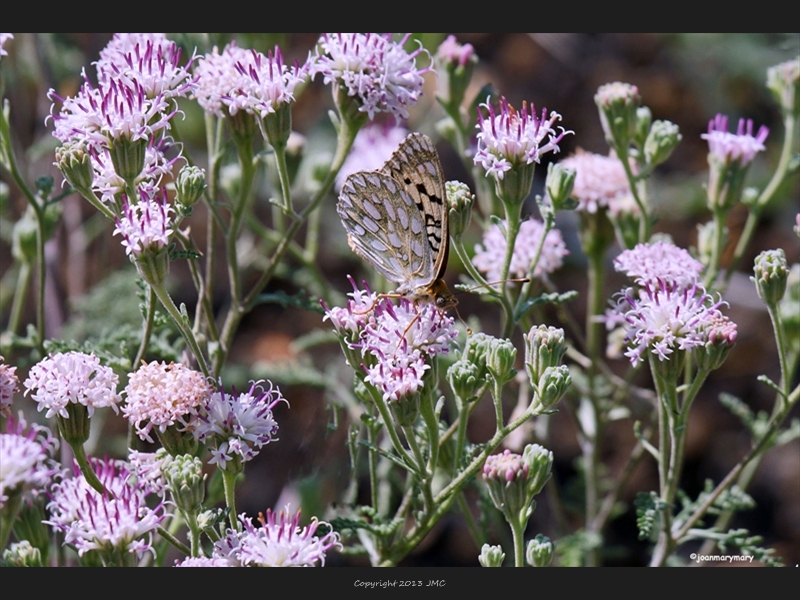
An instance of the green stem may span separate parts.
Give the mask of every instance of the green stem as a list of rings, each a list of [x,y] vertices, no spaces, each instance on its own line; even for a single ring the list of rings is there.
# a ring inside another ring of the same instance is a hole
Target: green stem
[[[132,365],[132,369],[136,370],[143,361],[148,347],[153,328],[154,321],[156,300],[157,298],[154,290],[150,287],[148,294],[146,310],[146,315],[140,345]]]
[[[222,470],[222,474],[225,500],[229,513],[229,520],[232,529],[238,531],[239,527],[237,518],[235,496],[235,484],[237,476],[237,473],[227,470]]]
[[[99,493],[102,495],[108,494],[108,496],[113,498],[113,494],[108,490],[106,490],[95,474],[88,460],[83,444],[71,444],[75,460],[88,484]]]
[[[191,329],[181,313],[174,303],[163,284],[160,283],[150,286],[180,331],[197,360],[200,369],[206,377],[210,377],[211,375],[204,356]]]

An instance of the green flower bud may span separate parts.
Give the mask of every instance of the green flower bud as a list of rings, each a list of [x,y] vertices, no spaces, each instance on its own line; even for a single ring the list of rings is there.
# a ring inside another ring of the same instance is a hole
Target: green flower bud
[[[12,235],[12,253],[15,259],[24,264],[33,264],[36,258],[37,250],[37,240],[38,230],[35,218],[31,211],[27,211],[14,225]]]
[[[30,544],[27,540],[11,544],[3,553],[2,558],[5,564],[9,566],[20,567],[44,567],[40,550]]]
[[[57,168],[61,171],[68,183],[83,196],[92,195],[91,188],[94,178],[94,173],[91,162],[91,158],[87,148],[82,142],[74,141],[69,141],[55,150]]]
[[[420,394],[419,391],[406,396],[393,400],[388,403],[392,412],[392,414],[397,424],[402,427],[412,426],[415,422],[419,414],[420,406]]]
[[[154,245],[143,249],[139,254],[132,255],[135,264],[140,275],[144,281],[151,285],[157,285],[163,283],[168,276],[170,267],[169,250],[167,246],[159,247]]]
[[[458,181],[448,181],[445,185],[446,191],[447,203],[449,207],[449,232],[451,236],[458,238],[466,231],[470,224],[472,216],[472,208],[475,202],[475,196],[470,191],[467,185]]]
[[[755,283],[759,296],[768,306],[772,307],[779,303],[785,294],[788,275],[787,263],[784,251],[780,249],[763,251],[756,257],[754,269],[755,277],[751,278]]]
[[[498,386],[502,386],[516,376],[516,371],[513,367],[515,361],[517,350],[509,340],[505,339],[495,339],[487,350],[486,357],[486,365],[490,374]]]
[[[175,185],[176,191],[176,205],[180,206],[183,210],[184,214],[188,214],[191,208],[200,198],[206,187],[205,178],[205,171],[200,167],[186,165],[179,171]]]
[[[534,539],[529,541],[526,548],[526,560],[530,566],[537,567],[546,567],[551,565],[555,555],[555,543],[542,534],[538,534]]]
[[[567,350],[567,346],[563,329],[544,325],[534,327],[524,336],[525,346],[525,364],[532,386],[537,387],[540,379],[547,368],[558,366]]]
[[[75,402],[70,402],[65,406],[69,416],[65,417],[60,414],[56,415],[57,422],[59,431],[63,439],[71,446],[82,445],[89,439],[91,419],[86,405]]]
[[[207,476],[203,472],[203,464],[200,459],[191,455],[180,455],[169,461],[164,470],[164,475],[176,506],[186,514],[193,514],[199,511],[202,506],[205,496],[205,481]]]
[[[525,447],[523,451],[522,459],[529,468],[527,484],[528,488],[528,492],[531,498],[541,492],[551,473],[553,458],[552,452],[537,444],[532,444]]]
[[[594,99],[598,107],[601,122],[607,143],[616,150],[627,149],[635,134],[637,121],[637,113],[641,100],[637,86],[620,82],[613,82],[599,87]]]
[[[707,320],[703,328],[708,340],[702,348],[692,350],[692,354],[699,370],[709,371],[719,368],[726,359],[737,338],[737,325],[726,316],[720,314]]]
[[[666,161],[682,138],[678,126],[668,121],[657,120],[653,123],[648,135],[644,144],[644,154],[646,163],[652,167],[656,166]]]
[[[780,104],[782,109],[785,113],[797,115],[800,111],[800,55],[798,57],[769,68],[767,72],[767,86]]]
[[[176,458],[183,455],[196,455],[199,446],[198,442],[192,433],[185,430],[180,425],[170,425],[163,431],[158,428],[153,428],[164,449],[172,456]]]
[[[633,139],[636,146],[640,148],[644,147],[652,124],[652,112],[647,106],[642,106],[637,108],[636,115],[635,133]]]
[[[478,366],[470,362],[459,360],[454,363],[448,368],[447,375],[447,379],[455,395],[462,400],[466,402],[470,402],[478,399],[477,395],[481,387],[484,385],[485,381],[481,376],[481,371]]]
[[[501,546],[495,545],[483,544],[478,560],[482,567],[501,567],[505,558],[505,554],[502,550]]]
[[[263,119],[264,129],[267,140],[273,148],[285,148],[291,134],[291,127],[292,123],[291,116],[291,105],[288,103],[279,103],[275,109],[275,112],[267,114]]]
[[[537,391],[537,396],[534,401],[533,407],[540,410],[545,410],[555,405],[562,397],[571,383],[571,377],[569,369],[566,365],[560,365],[556,367],[547,367],[543,373],[541,378],[535,388]]]
[[[548,166],[545,188],[549,197],[554,211],[558,211],[566,209],[573,209],[577,206],[577,202],[571,195],[573,190],[576,174],[575,170],[564,166],[559,163],[550,163]]]

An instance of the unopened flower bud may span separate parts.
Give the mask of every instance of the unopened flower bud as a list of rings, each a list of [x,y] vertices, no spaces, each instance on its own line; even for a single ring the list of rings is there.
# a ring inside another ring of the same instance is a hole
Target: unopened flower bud
[[[537,444],[533,444],[525,447],[522,457],[524,462],[529,466],[528,480],[527,485],[530,496],[532,497],[540,493],[550,476],[553,462],[553,456],[552,452]]]
[[[551,541],[548,537],[539,533],[534,539],[529,541],[526,548],[526,560],[530,566],[537,567],[546,567],[551,565],[555,554],[555,543]]]
[[[449,208],[449,233],[455,238],[459,237],[468,229],[472,216],[472,208],[475,202],[475,196],[470,191],[467,185],[458,181],[448,181],[445,185],[447,200],[447,204]]]
[[[437,80],[437,97],[450,115],[457,114],[459,108],[463,101],[466,90],[469,84],[478,59],[471,44],[461,44],[457,42],[455,36],[450,35],[439,45],[434,59],[438,75]]]
[[[653,123],[645,142],[644,147],[644,152],[646,163],[653,167],[666,161],[682,138],[678,126],[669,121],[658,120]]]
[[[797,115],[800,111],[800,55],[798,57],[769,68],[767,72],[767,86],[774,95],[780,104],[782,109],[785,113]]]
[[[503,385],[512,379],[517,374],[513,367],[516,356],[516,349],[510,341],[506,339],[495,339],[487,350],[486,359],[487,369],[499,387]]]
[[[634,141],[638,147],[643,147],[650,131],[652,120],[652,112],[647,106],[640,106],[636,112],[636,120],[634,138],[633,136]]]
[[[201,168],[191,165],[186,165],[180,169],[175,185],[176,191],[176,204],[183,208],[184,212],[188,211],[200,198],[206,186],[205,179],[205,171]]]
[[[76,190],[84,196],[92,194],[91,189],[94,178],[94,174],[89,153],[85,145],[81,142],[72,140],[67,142],[63,145],[57,148],[55,152],[56,160],[55,164],[62,173],[69,184]]]
[[[546,190],[554,211],[574,209],[577,205],[577,201],[572,196],[576,174],[575,169],[570,168],[558,163],[549,163],[545,185]]]
[[[13,543],[3,552],[2,559],[7,566],[22,567],[43,567],[41,553],[39,549],[31,545],[29,541],[24,540],[20,542]]]
[[[447,371],[447,379],[455,395],[463,401],[468,402],[477,399],[477,395],[481,387],[485,384],[485,380],[480,376],[480,369],[471,362],[459,360],[452,364]]]
[[[755,277],[751,278],[755,283],[760,298],[769,306],[774,306],[781,301],[785,293],[788,275],[788,270],[785,252],[781,249],[763,251],[756,257],[754,269]]]
[[[563,329],[544,325],[539,325],[538,327],[534,327],[524,336],[525,346],[525,365],[532,385],[536,387],[545,370],[549,367],[555,367],[560,364],[567,348]]]
[[[594,98],[599,110],[600,119],[607,143],[614,149],[627,149],[631,140],[635,134],[637,121],[637,113],[641,100],[637,86],[620,82],[614,82],[600,86]]]
[[[495,545],[483,544],[478,560],[482,567],[501,567],[505,558],[505,554],[502,550],[501,546]]]
[[[205,484],[206,476],[203,472],[203,463],[199,458],[189,455],[180,455],[169,461],[163,472],[175,503],[184,513],[193,514],[200,510],[205,497]]]
[[[538,397],[533,405],[541,410],[545,410],[556,404],[564,394],[571,383],[571,377],[569,369],[566,365],[560,365],[556,367],[547,367],[543,373],[536,387]]]

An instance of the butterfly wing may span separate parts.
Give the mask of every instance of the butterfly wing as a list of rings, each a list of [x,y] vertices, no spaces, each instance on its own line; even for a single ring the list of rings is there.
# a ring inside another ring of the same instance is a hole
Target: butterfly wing
[[[426,237],[434,260],[432,275],[427,286],[444,276],[449,251],[448,208],[445,203],[445,193],[443,171],[435,146],[429,137],[421,133],[410,133],[380,171],[401,182],[425,220]]]
[[[423,217],[409,194],[398,181],[379,171],[366,172],[362,171],[349,176],[342,187],[336,208],[347,232],[347,241],[354,252],[373,265],[386,278],[399,284],[397,291],[401,293],[409,292],[419,285],[419,281],[432,278],[433,259],[427,242]]]

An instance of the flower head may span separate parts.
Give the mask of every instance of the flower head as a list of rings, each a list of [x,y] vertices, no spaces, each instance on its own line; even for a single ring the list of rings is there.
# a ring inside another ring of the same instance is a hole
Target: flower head
[[[206,112],[222,117],[227,114],[234,115],[239,108],[230,96],[235,90],[245,85],[245,78],[242,72],[236,68],[237,63],[246,63],[250,54],[248,50],[238,47],[235,42],[231,42],[224,49],[221,54],[215,45],[211,53],[200,58],[193,68],[196,78],[196,85],[193,91],[193,96]]]
[[[16,372],[16,367],[11,366],[4,364],[4,359],[0,354],[0,416],[7,417],[10,415],[10,408],[14,394],[19,391],[19,381]]]
[[[753,120],[739,119],[737,134],[728,132],[728,117],[718,113],[715,118],[709,121],[708,133],[700,135],[708,141],[710,153],[721,161],[737,161],[743,166],[748,165],[754,158],[757,153],[765,150],[764,142],[769,134],[769,129],[762,124],[755,136],[753,136]]]
[[[140,189],[140,200],[132,204],[127,197],[123,197],[123,214],[116,219],[114,235],[119,234],[123,237],[122,243],[126,250],[127,255],[139,256],[146,251],[157,252],[167,246],[173,233],[171,217],[174,212],[173,208],[167,201],[166,191],[162,189],[160,201],[149,195],[145,189]]]
[[[658,280],[651,282],[639,281],[644,287],[637,293],[630,289],[618,293],[618,305],[607,314],[606,321],[609,328],[621,321],[626,325],[626,339],[631,347],[624,353],[635,366],[648,350],[661,361],[667,360],[676,350],[687,351],[704,346],[708,340],[709,324],[716,321],[722,315],[718,308],[724,302],[715,300],[698,284],[682,286],[675,282]]]
[[[544,229],[544,225],[538,220],[530,219],[522,222],[515,242],[514,249],[508,273],[509,277],[526,277],[532,275],[539,278],[558,269],[563,263],[563,257],[569,254],[560,231],[554,228],[547,232],[538,260],[534,265]],[[491,282],[503,278],[502,270],[507,246],[506,238],[500,225],[494,224],[484,233],[482,245],[476,244],[473,263]]]
[[[155,552],[152,546],[152,536],[165,517],[164,503],[160,502],[153,508],[148,507],[145,498],[150,489],[133,482],[130,470],[125,462],[107,459],[90,459],[91,465],[107,492],[102,495],[87,483],[76,466],[71,477],[67,477],[53,486],[52,499],[48,506],[51,516],[47,523],[65,534],[64,543],[75,547],[80,557],[93,550],[105,564],[130,564],[130,560],[136,560],[148,551]]]
[[[68,419],[67,404],[80,404],[87,408],[89,417],[93,415],[95,408],[110,407],[117,413],[117,405],[121,399],[117,391],[118,377],[111,368],[102,365],[97,356],[77,351],[64,353],[55,353],[44,359],[32,367],[24,384],[26,397],[32,391],[31,398],[38,402],[38,410],[47,409],[46,417],[50,418],[57,415]]]
[[[256,457],[263,446],[275,440],[279,425],[273,416],[272,409],[280,402],[287,402],[278,389],[270,382],[252,381],[249,391],[238,394],[234,388],[231,394],[226,393],[223,388],[211,394],[200,409],[196,422],[195,436],[201,441],[213,441],[217,446],[211,450],[212,457],[210,463],[219,465],[221,469],[226,469],[228,462],[233,461],[235,467]]]
[[[359,343],[352,346],[361,348],[362,356],[365,360],[366,381],[381,390],[384,400],[397,400],[413,394],[422,388],[424,374],[430,367],[428,359],[438,354],[448,352],[452,341],[457,335],[453,319],[429,304],[418,305],[403,297],[396,306],[386,297],[377,302],[371,319],[366,322]]]
[[[572,194],[579,202],[577,210],[595,213],[599,208],[606,207],[613,211],[618,203],[628,203],[631,196],[630,186],[622,162],[615,156],[604,156],[579,150],[573,155],[568,157],[560,162],[562,166],[575,170],[576,174]]]
[[[12,495],[21,494],[29,490],[34,494],[42,492],[48,487],[53,476],[58,470],[58,466],[53,457],[59,442],[46,427],[34,424],[26,432],[26,424],[20,413],[20,417],[16,421],[12,418],[7,422],[6,432],[0,434],[0,508],[1,510]]]
[[[192,557],[188,557],[180,561],[176,560],[174,567],[233,567],[237,566],[234,561],[224,558]]]
[[[136,372],[129,374],[129,382],[125,389],[127,403],[122,409],[123,415],[131,422],[140,438],[152,442],[150,433],[153,427],[163,433],[169,426],[177,426],[179,430],[185,431],[197,414],[198,409],[202,407],[215,390],[202,374],[178,363],[169,363],[153,361],[140,367]]]
[[[338,533],[333,531],[328,523],[313,518],[310,524],[300,528],[300,511],[291,516],[283,511],[276,513],[268,509],[266,515],[259,515],[260,527],[254,526],[251,518],[242,514],[239,518],[243,531],[228,530],[226,537],[215,544],[214,555],[233,559],[243,566],[286,567],[310,567],[319,564],[324,565],[327,551],[333,548],[341,549],[340,537]],[[330,530],[323,536],[316,535],[321,524]]]
[[[251,50],[240,57],[233,66],[241,76],[237,81],[237,86],[229,91],[226,98],[231,113],[242,110],[265,117],[284,105],[294,102],[294,89],[308,79],[308,67],[296,64],[292,68],[284,64],[281,49],[276,45],[274,52],[270,51],[267,55]]]
[[[100,59],[95,63],[99,80],[103,82],[118,78],[138,82],[148,97],[155,97],[161,94],[165,97],[185,97],[192,87],[193,81],[188,69],[193,59],[185,66],[180,65],[181,51],[175,42],[169,41],[163,33],[116,33],[112,39],[100,53]]]
[[[691,256],[688,251],[672,244],[662,241],[651,243],[640,243],[633,248],[622,252],[614,260],[615,269],[638,281],[654,284],[659,280],[669,283],[673,282],[682,287],[697,283],[704,268],[703,264]]]
[[[558,144],[565,135],[571,132],[559,126],[560,132],[556,132],[553,125],[561,119],[561,115],[552,111],[549,116],[546,109],[542,110],[541,117],[537,117],[534,105],[523,102],[521,111],[515,110],[505,98],[501,99],[498,113],[488,101],[478,107],[478,118],[477,151],[474,157],[475,164],[479,164],[489,173],[502,181],[507,171],[522,164],[539,163],[544,153],[561,151]],[[485,115],[481,109],[487,110]]]
[[[351,297],[347,302],[346,307],[335,307],[329,308],[323,303],[325,314],[323,321],[330,320],[336,330],[343,336],[354,342],[359,339],[361,331],[369,320],[374,319],[372,310],[377,304],[378,294],[370,291],[365,282],[365,290],[359,290],[353,278],[347,275],[354,291],[347,295]]]
[[[324,84],[333,83],[335,87],[343,89],[349,97],[355,98],[360,103],[359,110],[366,113],[371,121],[376,114],[384,112],[392,114],[397,120],[409,118],[408,108],[415,105],[422,93],[423,75],[432,70],[430,65],[421,69],[417,68],[416,59],[419,55],[428,53],[421,45],[414,51],[409,53],[403,48],[411,34],[407,34],[398,42],[393,42],[390,34],[380,35],[373,33],[335,33],[323,35],[319,40],[317,51],[310,69],[312,77],[322,73]]]

